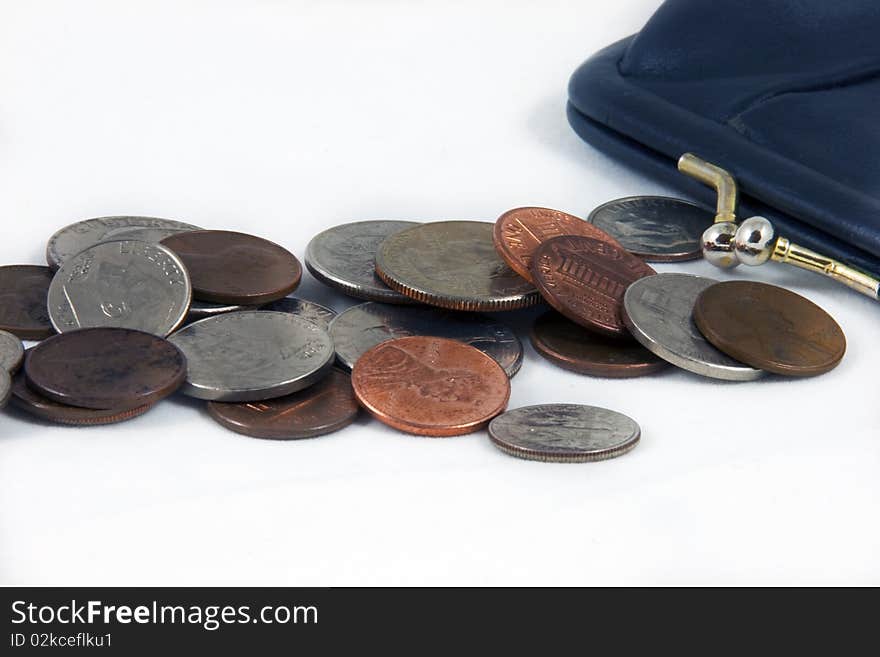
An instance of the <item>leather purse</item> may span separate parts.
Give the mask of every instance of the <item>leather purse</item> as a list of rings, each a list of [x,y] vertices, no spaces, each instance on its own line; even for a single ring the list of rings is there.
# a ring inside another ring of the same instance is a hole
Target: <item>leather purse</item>
[[[676,170],[677,158],[690,151],[734,174],[741,192],[739,218],[761,215],[773,221],[779,234],[876,276],[880,275],[880,2],[869,0],[667,0],[639,32],[596,53],[576,70],[569,83],[568,120],[577,134],[587,142],[714,208],[715,192]]]

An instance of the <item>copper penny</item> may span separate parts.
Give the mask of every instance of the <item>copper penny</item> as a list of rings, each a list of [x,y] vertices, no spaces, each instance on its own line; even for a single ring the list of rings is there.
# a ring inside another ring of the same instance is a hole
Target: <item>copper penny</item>
[[[121,411],[153,403],[175,391],[185,381],[187,368],[184,354],[167,340],[151,334],[130,329],[102,327],[76,330],[57,335],[47,339],[28,351],[24,366],[27,384],[37,392],[58,403],[93,409]]]
[[[530,282],[534,282],[530,268],[535,252],[540,244],[552,238],[567,235],[590,237],[612,243],[619,246],[618,241],[599,228],[578,217],[556,210],[537,207],[523,207],[510,210],[501,215],[494,225],[493,238],[495,248],[511,269]]]
[[[630,378],[654,373],[667,367],[668,363],[637,343],[607,337],[584,328],[554,311],[548,311],[535,321],[530,336],[532,344],[538,353],[548,360],[561,367],[582,374],[613,378]]]
[[[802,296],[783,288],[758,282],[740,281],[728,281],[711,286],[704,290],[697,299],[693,315],[696,325],[710,343],[733,358],[752,366],[777,374],[791,376],[813,376],[830,371],[841,361],[846,349],[846,340],[843,331],[834,319],[820,307]]]
[[[357,399],[374,417],[394,428],[413,434],[440,437],[466,434],[480,429],[505,409],[510,395],[510,382],[504,371],[494,359],[472,346],[450,339],[421,336],[411,336],[384,342],[367,351],[355,364],[352,374],[352,382]]]
[[[115,423],[130,419],[141,415],[152,408],[154,404],[148,404],[122,411],[89,409],[56,403],[40,394],[28,386],[23,373],[19,373],[13,379],[11,404],[29,414],[47,421],[68,425],[89,426]]]
[[[535,285],[550,305],[577,324],[613,337],[631,337],[622,319],[623,297],[628,286],[636,280],[657,273],[639,258],[622,249],[613,241],[582,236],[564,236],[550,239],[539,246],[532,262],[532,271]]]
[[[9,265],[0,267],[0,329],[10,332],[22,339],[40,340],[55,334],[48,315],[47,302],[48,289],[53,277],[52,271],[49,267],[33,265]]]
[[[282,397],[258,402],[238,403],[209,402],[207,406],[209,413],[219,424],[238,433],[258,438],[277,439],[296,439],[314,437],[334,432],[350,424],[357,415],[359,407],[354,395],[349,374],[335,368],[318,383],[298,392]]]
[[[295,290],[300,283],[302,272],[301,264],[294,255],[279,245],[259,237],[231,231],[205,230],[178,233],[162,240],[161,244],[172,250],[180,257],[190,274],[194,298],[203,301],[222,304],[261,305],[283,298]]]

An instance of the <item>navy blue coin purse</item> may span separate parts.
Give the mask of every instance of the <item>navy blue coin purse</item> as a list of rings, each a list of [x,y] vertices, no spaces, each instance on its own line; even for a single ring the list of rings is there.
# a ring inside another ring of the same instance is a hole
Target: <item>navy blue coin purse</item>
[[[676,171],[678,157],[689,151],[733,173],[742,192],[739,216],[763,215],[776,225],[781,235],[875,275],[880,275],[880,3],[871,0],[667,0],[639,33],[597,52],[577,69],[569,84],[568,120],[579,136],[596,147],[714,207],[714,191]]]

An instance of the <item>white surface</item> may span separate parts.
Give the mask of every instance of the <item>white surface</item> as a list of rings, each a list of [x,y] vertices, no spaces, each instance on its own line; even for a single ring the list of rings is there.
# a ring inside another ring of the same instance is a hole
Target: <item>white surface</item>
[[[784,284],[820,303],[843,325],[849,341],[848,354],[836,371],[813,380],[726,384],[675,371],[642,380],[616,381],[579,377],[540,360],[529,346],[521,373],[513,381],[511,408],[539,402],[584,402],[625,412],[642,424],[643,443],[623,458],[594,464],[555,465],[518,461],[495,450],[484,433],[441,441],[406,436],[367,419],[330,437],[287,443],[248,439],[215,426],[197,403],[169,400],[140,420],[86,431],[38,424],[7,414],[0,416],[0,582],[40,584],[537,584],[880,583],[878,395],[877,304],[806,273],[770,266],[734,274]],[[85,217],[125,213],[172,217],[209,227],[248,231],[278,241],[301,256],[311,235],[336,223],[373,218],[494,220],[503,210],[520,205],[545,205],[580,214],[615,196],[670,191],[633,174],[577,140],[564,119],[565,90],[570,72],[593,51],[639,28],[656,6],[649,0],[550,3],[256,2],[0,2],[0,263],[42,262],[45,241],[57,227]],[[341,309],[352,303],[307,278],[300,295]],[[725,277],[703,262],[657,268]],[[526,319],[512,319],[525,339]]]

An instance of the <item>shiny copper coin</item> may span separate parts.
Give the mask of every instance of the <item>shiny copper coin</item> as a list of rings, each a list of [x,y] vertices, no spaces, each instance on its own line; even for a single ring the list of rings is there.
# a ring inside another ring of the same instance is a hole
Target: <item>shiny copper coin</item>
[[[405,432],[428,436],[449,436],[466,434],[480,429],[505,409],[510,395],[510,381],[501,366],[489,356],[473,347],[454,340],[422,336],[412,336],[384,342],[367,351],[355,364],[352,374],[352,382],[357,399],[372,415],[384,423]]]
[[[182,232],[163,239],[160,243],[176,253],[184,263],[190,275],[194,298],[203,301],[222,304],[261,305],[283,298],[295,290],[300,282],[302,274],[301,265],[295,256],[279,245],[259,237],[231,231],[206,230]]]
[[[354,395],[349,374],[335,368],[318,383],[298,392],[282,397],[258,402],[238,403],[209,402],[207,406],[209,413],[218,423],[231,430],[252,437],[283,440],[315,437],[336,431],[350,424],[357,415],[359,407]]]
[[[56,403],[28,387],[23,373],[19,373],[13,380],[11,404],[29,414],[44,420],[61,424],[83,426],[101,425],[115,423],[134,418],[143,414],[152,408],[154,404],[148,404],[122,411],[89,409]]]
[[[622,249],[614,241],[581,236],[564,236],[550,239],[539,246],[532,262],[532,272],[535,285],[550,305],[576,323],[612,337],[632,338],[622,320],[623,296],[628,286],[637,279],[657,273],[639,258]]]
[[[758,282],[740,281],[727,281],[709,287],[697,298],[693,317],[698,328],[710,343],[730,356],[753,367],[786,376],[812,376],[828,372],[840,362],[846,350],[846,341],[843,331],[834,319],[818,306],[804,297],[783,288]]]
[[[530,336],[532,344],[538,353],[548,360],[561,367],[578,373],[601,377],[618,378],[630,378],[654,373],[667,367],[668,363],[637,343],[607,337],[584,328],[554,311],[548,311],[535,321]]]
[[[0,329],[10,332],[22,339],[33,340],[40,340],[55,334],[48,315],[47,302],[48,289],[53,276],[52,270],[47,266],[25,265],[10,265],[0,267]]]
[[[493,233],[493,239],[496,250],[511,269],[530,282],[534,282],[530,268],[535,252],[540,244],[552,238],[567,235],[590,237],[619,245],[617,240],[599,228],[578,217],[556,210],[537,207],[523,207],[510,210],[501,215],[495,223]]]
[[[185,381],[187,368],[184,354],[167,340],[141,331],[119,328],[87,328],[59,334],[47,339],[28,351],[25,359],[24,370],[28,386],[57,403],[93,409],[121,411],[153,403],[175,391]]]

